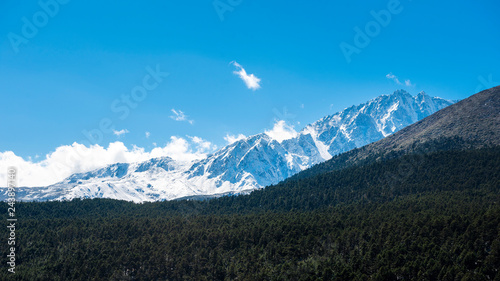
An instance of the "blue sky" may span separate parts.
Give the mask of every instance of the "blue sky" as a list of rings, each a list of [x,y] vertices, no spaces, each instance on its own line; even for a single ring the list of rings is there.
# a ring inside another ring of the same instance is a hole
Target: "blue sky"
[[[93,1],[44,0],[39,1],[1,1],[0,32],[4,39],[0,44],[0,91],[2,99],[0,107],[0,153],[11,152],[27,161],[43,161],[59,147],[90,141],[83,132],[102,132],[87,144],[97,144],[105,148],[111,143],[120,142],[130,149],[135,145],[147,152],[173,141],[172,136],[192,144],[211,144],[210,149],[223,146],[228,135],[253,135],[271,129],[277,120],[283,119],[297,130],[321,117],[401,88],[415,94],[421,91],[448,99],[464,99],[480,89],[497,85],[499,80],[500,47],[498,1],[364,1],[323,1],[305,2],[245,0],[189,1]],[[115,109],[123,105],[122,98],[143,85],[145,78],[151,87],[128,111]],[[234,71],[241,70],[233,61],[258,80],[258,89],[250,89]],[[340,46],[343,42],[358,50],[346,57]],[[151,69],[161,74],[160,81],[148,79]],[[367,34],[368,40],[356,40],[357,28]],[[100,126],[104,119],[105,128],[112,127],[115,131],[104,132]],[[400,82],[387,78],[388,73],[396,76]]]

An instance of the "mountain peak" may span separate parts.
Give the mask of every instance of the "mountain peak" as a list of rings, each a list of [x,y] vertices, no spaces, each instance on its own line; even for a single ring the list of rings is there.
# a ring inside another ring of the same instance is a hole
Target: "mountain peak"
[[[403,89],[399,89],[395,91],[394,91],[392,95],[397,95],[395,96],[402,95],[410,95],[411,97],[411,94],[405,90]]]
[[[294,179],[309,177],[322,173],[340,169],[354,165],[364,164],[410,153],[425,153],[435,151],[465,149],[471,149],[496,146],[500,145],[500,86],[485,90],[444,108],[425,118],[385,138],[344,154],[336,156],[331,159],[295,176]],[[440,101],[438,97],[426,100]],[[428,108],[429,103],[421,108]]]
[[[203,159],[188,163],[180,163],[168,157],[155,158],[139,163],[115,164],[93,171],[72,176],[63,182],[43,188],[27,189],[22,200],[62,200],[76,198],[91,198],[100,197],[120,199],[140,202],[145,201],[168,200],[190,196],[219,196],[223,194],[244,193],[276,183],[310,167],[329,159],[336,155],[379,140],[453,103],[439,98],[428,98],[423,94],[420,101],[402,88],[389,96],[383,95],[362,104],[349,107],[344,110],[325,117],[305,127],[299,132],[285,126],[285,122],[276,124],[273,129],[239,140],[224,147]]]
[[[407,100],[413,98],[413,97],[410,93],[403,89],[400,89],[395,91],[390,95],[389,96],[390,98],[400,100]]]

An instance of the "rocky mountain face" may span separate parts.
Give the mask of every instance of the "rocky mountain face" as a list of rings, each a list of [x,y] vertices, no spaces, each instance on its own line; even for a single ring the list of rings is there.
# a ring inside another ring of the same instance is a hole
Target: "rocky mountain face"
[[[441,110],[385,138],[362,147],[337,156],[310,169],[294,175],[291,179],[304,178],[334,170],[338,170],[349,166],[393,158],[412,153],[429,153],[435,151],[474,149],[486,147],[492,147],[500,145],[500,85],[473,95]]]
[[[190,163],[179,163],[168,157],[156,158],[140,163],[119,163],[86,173],[74,174],[61,182],[47,187],[33,188],[19,188],[18,200],[67,200],[75,198],[111,198],[138,202],[190,198],[198,196],[217,196],[244,193],[279,182],[312,166],[330,159],[336,155],[375,142],[396,132],[454,103],[455,102],[430,96],[422,92],[414,97],[402,89],[390,95],[382,95],[363,104],[349,107],[342,111],[325,117],[305,127],[294,138],[278,141],[263,133],[248,137],[226,146],[204,159]]]

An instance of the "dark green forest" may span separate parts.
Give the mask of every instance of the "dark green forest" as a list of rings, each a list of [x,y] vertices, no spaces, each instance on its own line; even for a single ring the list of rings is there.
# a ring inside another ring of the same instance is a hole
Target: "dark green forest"
[[[422,154],[418,153],[375,161],[361,165],[299,177],[243,196],[230,196],[204,201],[188,200],[137,204],[107,199],[75,200],[68,202],[28,202],[15,204],[18,218],[16,275],[9,273],[6,266],[0,273],[0,280],[500,280],[500,147],[469,150],[452,150]],[[7,203],[0,203],[5,212],[2,219],[6,220]],[[6,245],[2,254],[7,255]]]

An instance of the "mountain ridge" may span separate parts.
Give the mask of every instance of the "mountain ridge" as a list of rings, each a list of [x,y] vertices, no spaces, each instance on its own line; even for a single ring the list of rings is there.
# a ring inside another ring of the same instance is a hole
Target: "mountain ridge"
[[[399,90],[390,95],[382,95],[362,104],[349,107],[341,111],[324,117],[306,126],[292,138],[279,141],[264,133],[257,134],[235,142],[224,147],[204,159],[191,163],[178,163],[167,157],[136,163],[119,163],[85,173],[74,174],[59,183],[43,188],[21,188],[20,197],[24,200],[69,200],[73,198],[93,198],[98,197],[120,199],[138,202],[164,200],[170,200],[195,196],[221,196],[225,194],[241,194],[270,185],[275,184],[308,168],[331,158],[336,155],[381,139],[453,103],[454,102],[430,96],[422,92],[414,96],[403,90]]]
[[[355,163],[364,163],[384,159],[394,154],[401,155],[412,152],[426,153],[435,150],[490,147],[500,145],[500,85],[480,92],[441,110],[385,138],[362,147],[350,151],[319,164],[311,169],[304,171],[293,176],[289,180],[308,177],[332,170],[338,170]],[[455,143],[453,147],[436,149],[437,145],[442,147],[444,142],[451,140]]]

